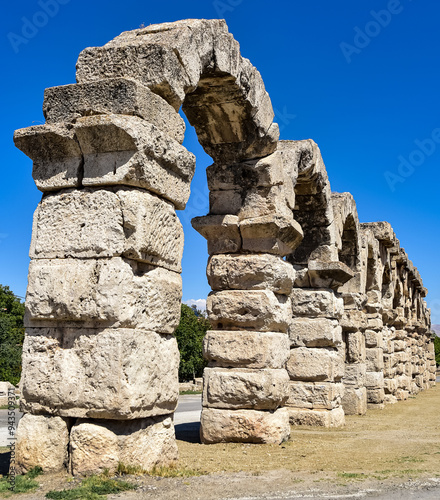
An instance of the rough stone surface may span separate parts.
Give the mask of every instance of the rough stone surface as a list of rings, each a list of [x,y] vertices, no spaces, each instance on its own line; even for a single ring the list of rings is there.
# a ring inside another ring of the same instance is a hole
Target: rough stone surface
[[[289,375],[292,380],[313,381],[329,381],[340,380],[344,373],[344,363],[342,358],[338,352],[334,350],[323,348],[310,348],[300,347],[291,350],[289,359],[286,366]]]
[[[344,385],[341,383],[333,383],[321,382],[323,383],[315,382],[310,383],[302,382],[289,382],[289,397],[286,403],[287,407],[291,406],[296,408],[325,409],[331,410],[340,406],[344,392]]]
[[[208,282],[213,290],[225,290],[229,289],[250,290],[270,290],[276,293],[288,295],[292,288],[295,272],[292,266],[281,259],[280,257],[267,254],[256,255],[242,254],[232,254],[228,255],[215,255],[210,258],[207,270]]]
[[[126,422],[99,420],[85,420],[79,419],[73,427],[70,434],[71,460],[71,472],[75,475],[84,475],[103,472],[107,469],[111,473],[116,472],[119,463],[129,466],[136,466],[148,471],[157,466],[171,466],[177,461],[178,453],[172,419],[169,415],[157,418],[143,419]]]
[[[68,425],[65,419],[55,416],[25,414],[20,420],[17,430],[15,450],[15,468],[17,474],[23,474],[37,466],[41,466],[45,472],[57,472],[62,470],[67,466],[68,460],[68,452],[69,436]]]
[[[336,347],[340,345],[342,341],[342,329],[338,324],[337,320],[322,318],[293,318],[289,328],[289,335],[291,347]]]
[[[213,292],[208,296],[207,303],[208,318],[215,329],[220,330],[231,330],[244,329],[262,331],[274,331],[287,332],[289,320],[290,307],[290,299],[283,295],[278,295],[267,290],[257,291],[246,291],[231,290],[227,291]]]
[[[84,175],[82,180],[83,186],[112,185],[130,185],[147,189],[169,200],[179,209],[183,209],[189,197],[189,187],[195,168],[195,157],[176,141],[162,132],[156,127],[138,117],[111,114],[79,118],[75,126],[75,131],[84,159]]]
[[[343,302],[342,298],[338,298],[332,291],[313,290],[294,288],[291,295],[292,299],[292,308],[294,316],[322,317],[333,318],[341,318],[343,311]]]
[[[182,226],[171,204],[148,192],[127,188],[115,190],[101,189],[68,190],[61,193],[45,195],[34,215],[33,234],[30,253],[31,258],[49,259],[74,257],[83,258],[124,256],[138,261],[160,266],[177,272],[181,271],[181,261],[183,250],[183,231]]]
[[[139,328],[162,333],[173,333],[180,319],[181,279],[180,275],[162,268],[131,261],[117,257],[112,259],[49,259],[33,260],[30,265],[29,274],[29,282],[26,299],[27,326],[75,326],[97,328],[106,326]]]
[[[23,152],[33,160],[33,170],[32,175],[38,189],[44,192],[80,186],[80,177],[83,164],[82,152],[73,130],[68,128],[63,124],[53,124],[51,125],[39,125],[17,130],[14,134],[14,142],[17,148]]]
[[[203,345],[203,352],[204,356],[209,362],[209,366],[228,367],[265,368],[283,368],[289,356],[289,345],[288,336],[283,333],[265,332],[233,331],[215,330],[217,331],[208,331],[204,338]]]
[[[186,127],[184,121],[180,116],[165,100],[137,81],[124,78],[114,78],[83,84],[75,84],[49,88],[45,90],[44,97],[43,110],[47,123],[65,122],[72,123],[83,116],[117,114],[137,116],[153,124],[172,138],[182,144]]]
[[[287,399],[289,378],[287,372],[283,369],[245,369],[205,368],[204,377],[204,390],[202,402],[204,407],[231,409],[237,409],[274,410],[283,405]]]
[[[131,329],[105,329],[101,330],[62,328],[35,328],[27,330],[23,349],[22,408],[27,412],[56,415],[68,417],[116,419],[120,420],[141,418],[172,413],[177,406],[179,353],[176,339],[169,335],[161,335],[154,332]]]
[[[344,395],[342,399],[342,406],[344,410],[345,415],[364,415],[367,411],[367,391],[365,387],[355,388],[351,386],[346,385],[344,391]]]
[[[264,216],[245,219],[240,222],[240,231],[242,238],[242,244],[243,250],[258,253],[271,253],[283,256],[290,254],[298,245],[304,236],[301,227],[292,217],[288,217],[275,215],[264,215]]]
[[[271,443],[280,444],[288,439],[290,434],[289,414],[287,408],[280,408],[275,411],[239,410],[232,410],[212,408],[203,408],[201,416],[201,437],[202,443],[234,442],[263,443]]]
[[[340,427],[345,425],[345,415],[342,407],[336,408],[332,410],[306,409],[298,409],[288,407],[290,425],[303,425],[317,427]]]
[[[238,222],[238,217],[234,215],[208,215],[210,216],[198,217],[192,219],[191,223],[194,229],[207,239],[208,243],[208,255],[216,254],[233,253],[239,251],[242,245]]]

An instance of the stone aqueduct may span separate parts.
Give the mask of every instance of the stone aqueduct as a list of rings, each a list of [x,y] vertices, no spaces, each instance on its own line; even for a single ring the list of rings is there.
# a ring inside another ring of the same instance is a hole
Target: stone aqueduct
[[[203,443],[227,441],[262,443],[280,442],[290,437],[290,425],[342,426],[345,414],[364,414],[368,408],[381,408],[435,384],[435,362],[425,290],[421,278],[387,222],[359,223],[355,202],[349,193],[332,193],[319,147],[312,141],[280,141],[270,100],[258,71],[240,53],[239,47],[222,20],[189,20],[157,25],[124,33],[102,47],[87,48],[79,55],[76,84],[46,89],[44,100],[45,124],[16,131],[15,144],[33,160],[33,176],[44,197],[35,212],[26,307],[26,335],[23,355],[22,408],[25,413],[18,428],[16,455],[18,469],[24,471],[37,464],[50,471],[67,467],[75,474],[116,468],[119,462],[150,468],[177,459],[173,419],[178,397],[178,348],[173,334],[180,318],[182,229],[174,210],[186,207],[196,158],[182,146],[185,125],[178,113],[180,105],[197,132],[200,143],[215,162],[207,170],[210,199],[210,214],[193,220],[193,227],[207,239],[209,256],[207,275],[212,291],[206,304],[212,327],[203,344],[210,367],[205,368],[201,433]]]

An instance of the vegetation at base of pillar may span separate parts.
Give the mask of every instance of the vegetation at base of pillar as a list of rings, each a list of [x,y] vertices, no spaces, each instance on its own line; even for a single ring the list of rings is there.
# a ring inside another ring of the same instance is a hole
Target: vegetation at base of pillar
[[[202,345],[203,339],[206,333],[211,327],[209,321],[205,318],[201,312],[182,303],[181,308],[181,316],[179,325],[175,333],[180,353],[179,379],[181,382],[192,380],[196,377],[202,377],[203,370],[207,363],[203,358],[202,349]]]
[[[435,355],[436,366],[440,366],[440,337],[436,335],[434,337]]]
[[[24,305],[19,298],[15,296],[8,286],[0,285],[0,381],[8,381],[16,386],[20,380],[21,372],[21,360],[24,335],[23,319],[24,313]]]

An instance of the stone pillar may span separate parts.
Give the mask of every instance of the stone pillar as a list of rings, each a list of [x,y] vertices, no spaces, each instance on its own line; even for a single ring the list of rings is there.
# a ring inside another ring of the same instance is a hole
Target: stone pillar
[[[212,291],[207,300],[207,311],[213,330],[208,332],[204,341],[204,354],[209,363],[204,372],[201,425],[201,438],[204,443],[229,442],[280,443],[290,436],[289,414],[283,406],[287,399],[289,378],[285,366],[289,353],[288,329],[291,318],[291,305],[290,294],[295,276],[292,265],[283,260],[283,256],[293,251],[303,237],[299,225],[293,220],[292,211],[294,205],[293,190],[286,189],[290,179],[284,178],[282,154],[278,151],[260,160],[252,160],[229,166],[214,163],[207,171],[210,194],[210,215],[193,219],[193,227],[207,239],[209,258],[207,274]]]
[[[22,409],[25,413],[17,432],[17,466],[22,473],[37,465],[52,472],[68,466],[73,474],[116,470],[120,462],[149,469],[156,465],[168,465],[177,459],[172,413],[177,406],[179,353],[173,333],[179,322],[181,294],[180,264],[183,248],[183,231],[174,209],[183,208],[189,195],[189,186],[195,167],[195,157],[181,146],[184,130],[183,120],[164,100],[133,80],[108,80],[53,88],[46,91],[44,106],[47,124],[16,131],[15,144],[34,160],[33,177],[43,196],[34,217],[25,318],[26,334],[23,350]]]
[[[287,367],[290,378],[289,391],[289,398],[286,404],[288,408],[291,424],[333,427],[344,425],[345,419],[342,401],[344,387],[342,380],[344,373],[344,361],[342,349],[342,329],[338,322],[343,312],[343,300],[337,293],[330,289],[309,289],[295,288],[291,291],[293,318],[290,328],[290,341],[291,349]]]
[[[342,404],[346,415],[364,415],[367,410],[367,391],[365,386],[366,380],[366,336],[365,332],[366,324],[366,315],[363,311],[363,306],[364,298],[363,294],[347,293],[343,293],[344,307],[344,314],[340,322],[342,328],[344,344],[345,358],[345,372],[342,380],[345,389]]]

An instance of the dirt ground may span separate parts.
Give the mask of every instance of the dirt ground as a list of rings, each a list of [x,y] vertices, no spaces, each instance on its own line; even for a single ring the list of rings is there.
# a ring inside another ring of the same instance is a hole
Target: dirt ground
[[[392,498],[440,498],[440,383],[435,387],[407,400],[387,407],[383,410],[369,410],[366,416],[347,416],[345,428],[335,429],[293,427],[291,441],[278,445],[225,444],[205,445],[197,444],[197,428],[187,434],[178,443],[180,453],[179,470],[190,470],[199,475],[180,478],[159,478],[129,475],[129,479],[139,485],[138,490],[108,497],[110,499],[131,499],[140,498],[162,500],[169,499],[196,500],[244,498],[248,500],[255,498],[358,498],[362,497],[391,498],[386,492],[403,493]],[[59,489],[72,485],[67,475],[48,475],[38,478],[41,486],[38,491],[20,498],[40,499],[50,489]],[[7,457],[3,452],[0,461],[4,468]],[[421,496],[421,489],[428,495],[434,490],[433,496]],[[385,496],[373,496],[383,491]]]

